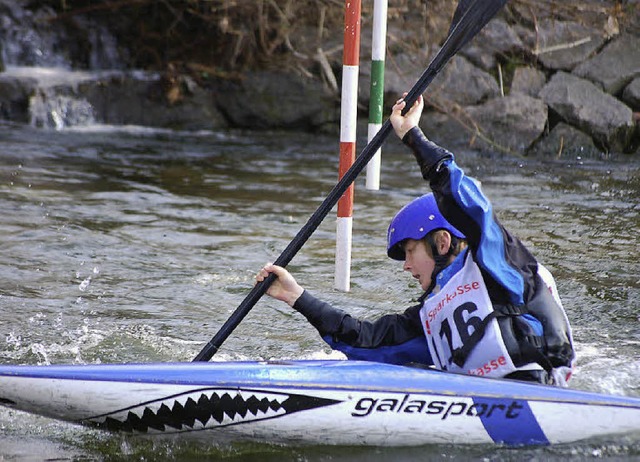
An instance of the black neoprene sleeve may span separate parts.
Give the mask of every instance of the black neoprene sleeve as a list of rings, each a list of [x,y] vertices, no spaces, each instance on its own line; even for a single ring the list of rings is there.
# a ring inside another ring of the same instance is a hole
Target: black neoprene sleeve
[[[403,143],[411,149],[420,167],[423,178],[429,181],[433,172],[437,170],[438,165],[445,160],[449,159],[453,159],[453,154],[429,140],[426,137],[417,125],[407,132],[402,139]]]

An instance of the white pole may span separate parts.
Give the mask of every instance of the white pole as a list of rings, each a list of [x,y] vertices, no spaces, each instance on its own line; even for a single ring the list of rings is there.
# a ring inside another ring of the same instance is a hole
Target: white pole
[[[388,0],[374,0],[372,43],[371,76],[369,113],[368,136],[368,142],[370,142],[380,129],[382,125],[383,106],[384,96],[384,75],[386,43]],[[379,149],[367,165],[366,182],[366,189],[371,190],[378,190],[380,183],[381,153],[381,149]]]

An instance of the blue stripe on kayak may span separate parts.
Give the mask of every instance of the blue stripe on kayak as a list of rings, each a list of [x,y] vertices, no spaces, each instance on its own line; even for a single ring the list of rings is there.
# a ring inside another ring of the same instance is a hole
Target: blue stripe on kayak
[[[529,401],[499,398],[474,398],[474,406],[476,414],[480,417],[485,429],[494,442],[511,446],[530,445],[546,445],[550,443],[539,424],[529,405]]]

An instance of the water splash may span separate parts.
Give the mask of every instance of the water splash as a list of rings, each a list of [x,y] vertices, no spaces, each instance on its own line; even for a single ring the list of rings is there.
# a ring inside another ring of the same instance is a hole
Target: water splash
[[[86,291],[89,286],[91,282],[91,276],[89,276],[83,280],[79,285],[79,290],[83,292]]]
[[[95,119],[93,107],[86,99],[57,94],[54,90],[40,89],[36,93],[30,100],[31,125],[38,128],[50,128],[58,130],[62,130],[68,127],[91,125],[95,123]]]

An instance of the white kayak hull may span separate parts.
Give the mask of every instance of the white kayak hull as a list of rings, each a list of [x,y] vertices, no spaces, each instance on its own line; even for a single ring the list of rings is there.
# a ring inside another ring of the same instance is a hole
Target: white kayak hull
[[[0,366],[0,404],[36,414],[113,431],[149,435],[176,435],[209,439],[213,441],[252,441],[287,444],[397,446],[413,446],[438,443],[463,444],[548,445],[616,435],[640,434],[640,399],[599,394],[519,382],[450,374],[430,370],[358,361],[290,361],[286,362],[246,362],[44,366]]]

